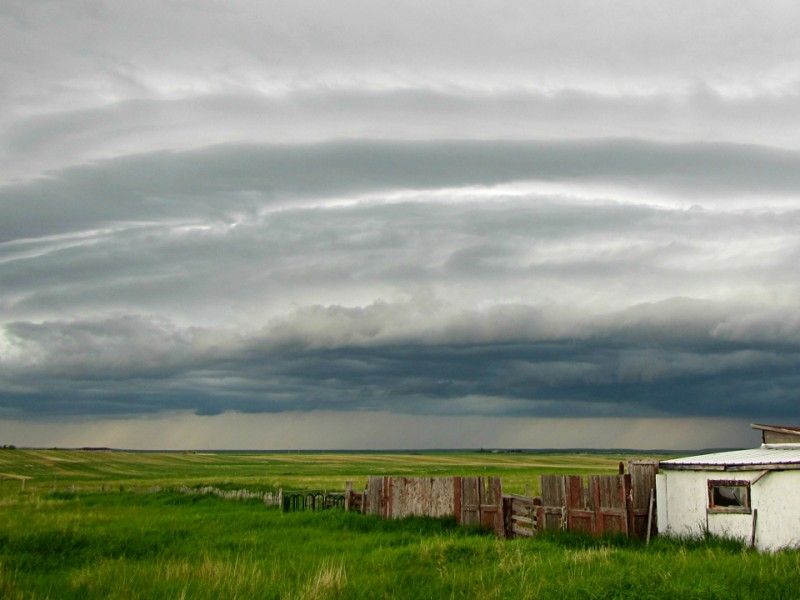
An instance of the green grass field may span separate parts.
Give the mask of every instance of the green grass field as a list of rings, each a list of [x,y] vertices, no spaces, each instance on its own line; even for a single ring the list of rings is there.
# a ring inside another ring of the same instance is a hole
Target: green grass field
[[[368,475],[497,475],[502,477],[505,491],[523,492],[527,486],[536,492],[540,473],[573,473],[596,474],[616,472],[619,462],[628,460],[632,456],[613,454],[537,454],[476,452],[402,453],[273,453],[183,452],[163,453],[45,450],[0,450],[0,477],[26,476],[31,478],[26,485],[38,491],[60,489],[100,490],[122,486],[126,488],[185,485],[210,485],[258,490],[276,490],[280,488],[342,490],[347,479],[362,487]],[[0,486],[16,490],[20,485],[9,480],[0,480]]]
[[[724,540],[687,541],[658,539],[647,548],[635,541],[620,539],[591,540],[573,535],[506,541],[444,521],[424,519],[390,522],[339,511],[285,514],[258,501],[237,501],[178,493],[170,488],[205,485],[264,491],[279,487],[341,489],[347,479],[361,485],[368,474],[497,474],[511,491],[534,488],[538,474],[559,472],[612,473],[623,456],[599,454],[545,454],[435,453],[418,454],[228,454],[87,452],[9,450],[0,452],[0,504],[0,598],[674,598],[797,598],[800,587],[800,553],[759,554]],[[18,476],[29,477],[23,490]]]

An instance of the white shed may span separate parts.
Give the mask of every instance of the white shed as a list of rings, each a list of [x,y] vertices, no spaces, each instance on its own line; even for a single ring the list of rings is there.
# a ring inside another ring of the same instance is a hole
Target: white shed
[[[701,535],[705,529],[714,534],[738,538],[763,550],[776,550],[788,547],[800,547],[800,427],[751,425],[762,432],[762,444],[759,448],[716,453],[661,461],[656,479],[657,519],[659,533],[681,535]]]

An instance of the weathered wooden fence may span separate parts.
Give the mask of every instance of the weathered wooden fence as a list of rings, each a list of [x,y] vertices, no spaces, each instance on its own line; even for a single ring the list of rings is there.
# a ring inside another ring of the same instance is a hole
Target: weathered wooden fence
[[[459,524],[486,528],[494,531],[499,535],[504,535],[503,502],[501,484],[499,477],[421,477],[380,476],[369,478],[366,491],[362,494],[350,492],[348,505],[360,507],[362,512],[390,519],[396,519],[411,516],[454,517]]]
[[[411,516],[454,517],[459,524],[491,530],[500,537],[533,536],[539,532],[562,530],[584,532],[592,535],[617,534],[646,538],[648,522],[655,529],[654,491],[657,462],[630,462],[628,474],[584,476],[578,475],[540,475],[541,496],[533,497],[511,494],[503,495],[499,477],[423,477],[377,476],[369,477],[366,489],[362,492],[353,490],[349,482],[344,494],[298,493],[283,497],[284,510],[315,509],[342,506],[346,509],[390,519],[397,519]]]
[[[657,462],[638,461],[629,463],[629,474],[586,476],[579,475],[540,475],[541,497],[530,498],[531,528],[535,531],[548,531],[563,530],[585,532],[593,535],[618,534],[643,538],[647,537],[649,522],[651,533],[655,527],[655,514],[654,497]],[[508,535],[527,535],[527,532],[516,532],[527,522],[519,501],[509,504],[512,511],[511,523],[506,517]],[[514,519],[514,513],[523,518]]]
[[[346,493],[338,492],[314,491],[289,491],[281,490],[280,495],[280,499],[281,507],[284,512],[290,512],[304,510],[325,510],[335,508],[345,508]]]

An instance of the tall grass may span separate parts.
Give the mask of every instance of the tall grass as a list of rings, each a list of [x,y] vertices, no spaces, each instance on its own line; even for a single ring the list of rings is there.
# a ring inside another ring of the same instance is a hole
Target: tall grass
[[[0,513],[0,589],[3,598],[381,598],[385,597],[416,598],[795,598],[800,587],[800,555],[795,552],[759,554],[727,540],[674,540],[658,538],[648,547],[626,538],[595,539],[574,535],[506,541],[456,526],[454,522],[425,519],[386,521],[339,511],[285,514],[254,502],[232,502],[208,496],[197,497],[168,493],[144,494],[117,491],[24,499]]]

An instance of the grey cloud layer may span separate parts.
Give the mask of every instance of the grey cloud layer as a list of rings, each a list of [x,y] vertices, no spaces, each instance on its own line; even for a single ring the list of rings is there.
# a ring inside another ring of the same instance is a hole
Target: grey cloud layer
[[[438,139],[494,139],[636,137],[665,141],[726,141],[800,148],[798,103],[800,46],[794,26],[800,16],[795,2],[742,2],[722,10],[716,2],[682,2],[668,6],[653,2],[565,2],[472,4],[446,8],[417,2],[339,2],[335,3],[241,2],[87,3],[6,2],[0,10],[0,35],[6,42],[0,50],[0,157],[4,181],[35,176],[46,170],[88,161],[160,149],[193,149],[221,142],[293,143],[345,138]]]
[[[64,76],[75,84],[96,82],[100,74],[111,83],[95,91],[130,92],[169,84],[168,75],[177,76],[176,87],[205,83],[234,85],[261,75],[263,83],[291,81],[301,82],[333,75],[338,80],[374,78],[380,73],[390,79],[424,78],[537,80],[545,83],[587,79],[593,83],[614,78],[644,83],[710,79],[756,82],[768,77],[783,78],[800,50],[794,26],[799,8],[793,2],[742,2],[732,9],[713,2],[681,1],[668,6],[655,2],[588,2],[463,4],[456,10],[423,2],[368,2],[352,0],[335,4],[282,2],[140,2],[133,4],[121,2],[71,4],[6,2],[0,17],[6,44],[5,56],[16,59],[8,65],[25,84],[18,93],[29,92],[29,86]]]
[[[571,88],[552,91],[520,90],[487,91],[463,89],[440,90],[424,87],[390,90],[338,90],[323,87],[275,94],[261,94],[246,90],[226,93],[199,93],[183,98],[137,98],[94,107],[36,114],[11,120],[1,129],[0,153],[7,165],[5,179],[37,174],[42,170],[131,153],[131,149],[190,149],[205,145],[235,141],[254,143],[305,143],[338,138],[420,140],[429,139],[503,139],[624,137],[676,142],[699,140],[775,145],[797,149],[800,145],[796,132],[800,129],[800,88],[794,87],[780,94],[759,92],[742,97],[729,97],[699,85],[684,91],[636,93],[602,93]]]
[[[498,2],[450,7],[430,2],[126,2],[37,3],[11,1],[0,5],[0,383],[0,413],[8,418],[62,415],[151,415],[177,409],[209,414],[227,411],[363,410],[450,415],[650,416],[731,415],[741,418],[799,419],[800,357],[800,44],[797,3],[635,2]]]
[[[595,318],[568,319],[522,306],[498,307],[490,310],[446,316],[414,303],[373,305],[362,308],[313,307],[243,338],[211,330],[183,329],[145,319],[121,318],[95,322],[11,324],[5,328],[14,346],[35,362],[24,366],[5,363],[0,371],[7,411],[29,413],[143,413],[172,408],[192,409],[204,415],[233,410],[252,412],[321,409],[372,409],[411,413],[559,415],[589,416],[718,414],[769,417],[791,415],[796,409],[795,391],[800,379],[800,322],[767,340],[744,335],[747,320],[758,311],[706,303],[671,301]],[[797,310],[772,315],[769,324],[778,327]],[[669,327],[664,327],[664,310],[670,314]]]
[[[178,153],[165,152],[128,157],[59,171],[35,181],[0,188],[0,241],[56,234],[132,220],[145,221],[169,219],[214,218],[230,221],[243,212],[253,214],[275,203],[378,191],[498,184],[518,180],[604,184],[643,193],[660,192],[676,195],[683,201],[724,204],[731,198],[755,196],[756,205],[781,196],[793,203],[800,189],[800,152],[727,144],[660,144],[631,140],[599,140],[595,141],[509,142],[343,142],[293,146],[225,146]]]
[[[784,303],[798,293],[796,266],[800,252],[800,210],[748,212],[670,209],[541,195],[506,196],[499,192],[459,201],[422,191],[416,197],[348,205],[294,206],[264,213],[236,207],[236,192],[220,195],[220,212],[241,213],[233,220],[216,212],[216,190],[204,190],[200,180],[187,217],[147,223],[118,223],[116,227],[46,238],[11,241],[0,246],[0,302],[7,319],[46,319],[58,313],[87,316],[94,311],[147,312],[190,322],[258,322],[299,305],[326,303],[356,305],[428,289],[446,302],[473,304],[515,301],[534,304],[561,303],[604,310],[676,296],[759,301],[769,306]],[[69,220],[53,220],[53,226],[69,226]],[[225,183],[225,178],[213,176],[208,181]],[[343,181],[361,181],[349,175]]]
[[[293,206],[241,219],[233,226],[213,219],[189,226],[168,221],[9,244],[0,259],[1,301],[7,319],[0,342],[0,385],[7,414],[128,414],[187,408],[198,412],[363,409],[436,414],[617,415],[725,414],[779,418],[795,413],[800,347],[797,264],[800,251],[800,210],[749,212],[669,209],[577,199],[494,195],[457,202],[422,192],[419,198],[345,205]],[[373,302],[374,297],[410,296],[410,300]],[[677,295],[714,299],[657,301]]]

